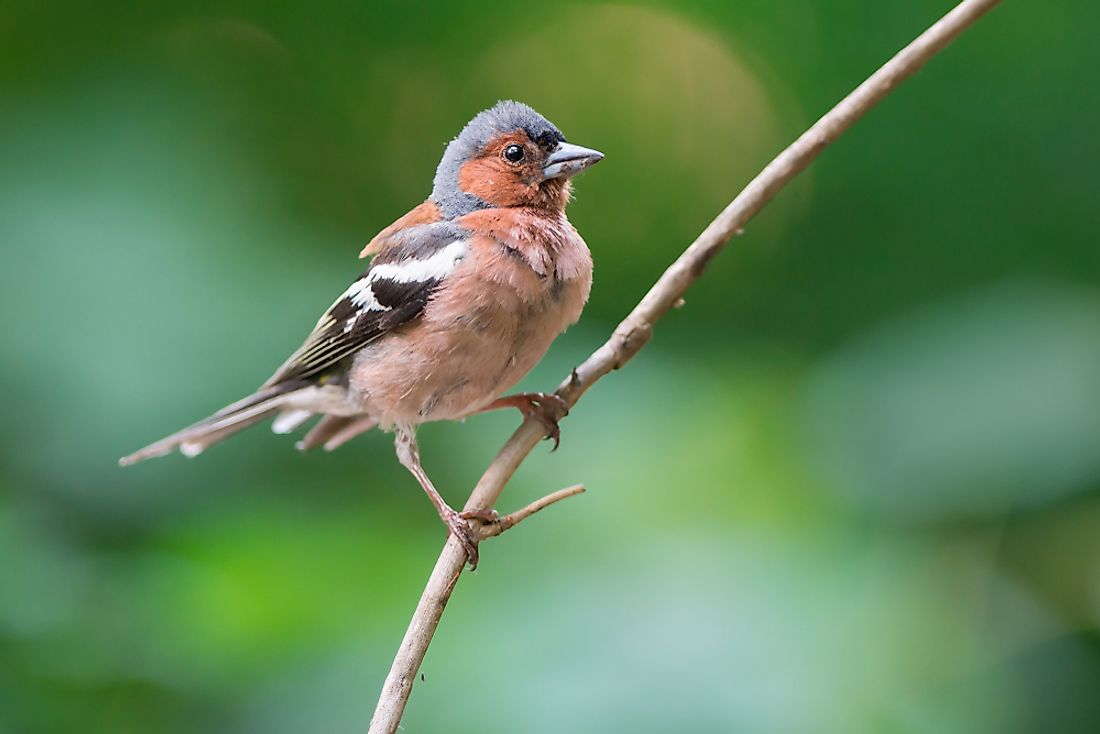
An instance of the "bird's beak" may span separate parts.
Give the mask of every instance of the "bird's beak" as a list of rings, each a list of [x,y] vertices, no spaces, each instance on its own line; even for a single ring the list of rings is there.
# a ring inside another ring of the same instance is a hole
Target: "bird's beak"
[[[600,161],[604,156],[601,152],[591,149],[564,142],[560,142],[547,159],[542,170],[544,180],[559,178],[569,178]]]

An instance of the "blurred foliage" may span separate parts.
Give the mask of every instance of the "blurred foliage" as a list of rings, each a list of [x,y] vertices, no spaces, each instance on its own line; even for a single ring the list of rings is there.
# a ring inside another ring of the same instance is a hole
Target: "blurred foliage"
[[[444,535],[433,511],[377,433],[331,455],[299,455],[288,440],[255,429],[191,463],[176,456],[120,471],[115,458],[250,391],[295,347],[333,295],[359,272],[358,247],[426,195],[442,146],[472,114],[502,97],[526,100],[608,160],[579,180],[571,217],[596,253],[597,281],[589,309],[525,384],[546,389],[596,346],[666,265],[769,157],[950,5],[950,1],[773,3],[761,0],[593,5],[215,2],[190,0],[137,4],[9,0],[0,7],[0,224],[5,404],[0,481],[0,732],[363,732],[380,683]],[[1096,199],[1100,5],[1076,0],[1001,6],[837,143],[722,255],[637,361],[596,388],[566,421],[561,451],[538,450],[504,495],[504,511],[574,481],[591,489],[485,547],[481,570],[459,586],[409,707],[404,730],[583,732],[1094,732],[1100,729],[1100,214]],[[459,502],[517,420],[503,413],[422,430],[425,464],[452,502]]]

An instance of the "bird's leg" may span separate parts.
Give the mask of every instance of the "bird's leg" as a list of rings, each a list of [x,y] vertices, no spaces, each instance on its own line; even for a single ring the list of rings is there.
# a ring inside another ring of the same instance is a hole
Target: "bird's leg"
[[[395,446],[398,459],[418,481],[435,507],[440,517],[455,537],[462,543],[472,569],[476,569],[479,560],[478,549],[478,538],[467,522],[459,513],[449,506],[437,491],[421,465],[415,435],[411,429],[398,427],[395,436]]]
[[[533,416],[542,422],[546,428],[546,438],[554,440],[554,451],[560,443],[560,431],[558,422],[569,413],[569,404],[557,394],[536,392],[537,393],[521,393],[509,396],[500,397],[477,412],[486,412],[494,410],[513,407],[519,409],[525,418]]]

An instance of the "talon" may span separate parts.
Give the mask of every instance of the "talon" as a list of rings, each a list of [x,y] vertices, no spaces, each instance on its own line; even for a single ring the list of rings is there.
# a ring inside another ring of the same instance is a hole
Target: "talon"
[[[451,510],[446,516],[446,523],[450,531],[463,545],[471,570],[476,570],[479,561],[478,544],[478,538],[460,513]]]
[[[554,413],[559,420],[569,414],[569,405],[567,401],[555,393],[550,393],[546,394],[539,394],[538,400],[543,403],[548,403],[553,406]]]
[[[492,509],[487,509],[483,510],[467,510],[459,513],[459,517],[465,520],[475,520],[486,524],[490,524],[499,521],[500,516],[496,510]]]
[[[554,451],[558,448],[560,441],[560,430],[558,426],[558,421],[569,413],[569,402],[555,393],[521,393],[499,398],[475,412],[483,412],[510,407],[518,408],[525,418],[535,417],[546,426],[546,438],[554,441]]]
[[[546,428],[546,440],[554,440],[553,452],[560,446],[560,429],[557,421],[569,414],[569,405],[564,399],[554,393],[534,393],[527,395],[528,408],[523,411],[526,415],[530,415],[539,419]]]
[[[553,440],[554,444],[551,450],[552,452],[557,450],[560,444],[560,429],[556,421],[547,423],[547,433],[544,440]]]

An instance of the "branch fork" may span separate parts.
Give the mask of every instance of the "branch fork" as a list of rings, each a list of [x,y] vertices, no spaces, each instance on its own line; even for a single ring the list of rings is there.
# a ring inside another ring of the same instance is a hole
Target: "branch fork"
[[[586,488],[582,485],[578,484],[557,491],[547,495],[508,515],[501,516],[494,510],[471,510],[462,512],[461,516],[466,519],[475,521],[479,524],[475,530],[479,535],[479,541],[499,535],[515,526],[532,515],[551,505],[563,500],[584,493]]]

